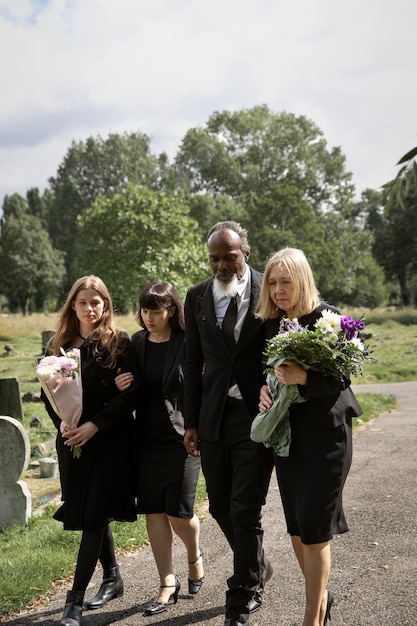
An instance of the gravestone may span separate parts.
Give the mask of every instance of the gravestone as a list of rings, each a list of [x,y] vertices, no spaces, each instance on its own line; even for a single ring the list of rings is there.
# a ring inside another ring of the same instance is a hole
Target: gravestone
[[[0,530],[13,523],[26,524],[31,514],[31,495],[25,482],[20,479],[28,467],[30,456],[30,444],[28,435],[20,422],[12,417],[0,415]]]
[[[10,415],[19,420],[22,421],[23,418],[22,403],[18,379],[16,378],[0,378],[0,415]]]
[[[42,331],[42,355],[44,355],[46,351],[47,345],[51,337],[54,335],[55,331],[51,330],[46,330],[48,331]]]

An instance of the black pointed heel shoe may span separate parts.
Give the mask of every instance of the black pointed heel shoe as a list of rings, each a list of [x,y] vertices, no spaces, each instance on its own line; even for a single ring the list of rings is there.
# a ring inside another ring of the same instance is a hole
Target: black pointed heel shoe
[[[204,576],[200,578],[192,580],[193,579],[188,579],[188,586],[189,594],[192,595],[196,595],[200,590],[204,581]],[[192,562],[188,562],[190,566],[191,565],[195,565],[199,560],[203,558],[203,551],[200,547],[200,552],[199,556],[196,560]]]
[[[143,616],[152,616],[166,611],[172,600],[175,605],[178,601],[178,595],[181,587],[180,583],[177,578],[174,585],[161,585],[159,589],[168,588],[175,588],[175,590],[170,596],[167,602],[155,602],[149,605],[145,611],[144,610]]]
[[[327,622],[327,621],[331,621],[331,618],[330,611],[334,601],[334,597],[333,593],[329,590],[327,590],[327,604],[326,611],[324,619],[324,626],[326,626]]]

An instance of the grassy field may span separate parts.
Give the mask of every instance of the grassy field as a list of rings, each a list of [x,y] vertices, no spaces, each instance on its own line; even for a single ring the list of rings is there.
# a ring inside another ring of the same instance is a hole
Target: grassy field
[[[80,533],[63,531],[62,526],[51,519],[56,507],[49,505],[41,515],[32,517],[27,526],[14,526],[0,534],[0,545],[2,557],[0,561],[0,618],[23,610],[37,599],[46,595],[73,573]],[[380,310],[365,312],[367,343],[372,351],[374,361],[366,365],[364,376],[353,381],[357,384],[363,383],[408,381],[417,379],[417,314],[415,310],[399,311]],[[34,315],[26,317],[16,316],[0,317],[0,354],[6,343],[14,346],[9,356],[5,352],[0,358],[0,378],[18,377],[21,392],[39,392],[39,384],[34,373],[36,361],[42,354],[41,332],[47,330],[54,330],[57,315]],[[23,424],[28,431],[32,446],[55,435],[53,426],[42,404],[38,402],[24,402],[23,407]],[[113,524],[117,554],[138,548],[147,541],[144,520],[141,516],[136,523],[128,524]],[[358,398],[364,410],[361,422],[368,421],[395,406],[395,399],[391,396],[358,393]],[[32,471],[23,476],[31,490],[42,482],[51,493],[55,493],[59,487],[58,481],[49,480],[45,481],[34,476]],[[200,478],[197,497],[199,517],[206,516],[204,479]],[[117,325],[131,334],[138,328],[133,316],[117,318]],[[30,428],[30,422],[33,416],[41,417],[43,424],[41,428]],[[342,311],[359,318],[364,311]]]

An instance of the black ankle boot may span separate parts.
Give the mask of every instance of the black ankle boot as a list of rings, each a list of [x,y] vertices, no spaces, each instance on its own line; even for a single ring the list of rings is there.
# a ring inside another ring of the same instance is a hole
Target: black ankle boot
[[[66,602],[64,610],[63,617],[60,622],[60,626],[80,626],[83,607],[84,592],[68,591],[67,593]]]
[[[123,596],[124,590],[123,581],[120,575],[118,566],[103,571],[103,581],[95,597],[85,604],[85,608],[89,610],[98,608],[104,606],[109,601],[115,598]]]

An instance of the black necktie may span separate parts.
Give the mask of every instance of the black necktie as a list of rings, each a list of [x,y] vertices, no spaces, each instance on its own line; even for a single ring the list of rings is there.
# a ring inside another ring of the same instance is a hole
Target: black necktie
[[[232,297],[226,310],[222,325],[222,331],[228,345],[232,351],[236,345],[234,335],[234,329],[236,324],[237,316],[237,303],[236,296]]]

